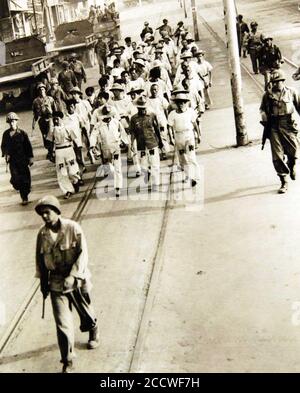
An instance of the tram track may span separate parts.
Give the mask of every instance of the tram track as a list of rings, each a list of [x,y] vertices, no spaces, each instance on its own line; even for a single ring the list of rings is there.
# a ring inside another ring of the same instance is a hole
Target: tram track
[[[136,325],[136,331],[133,337],[132,344],[133,351],[127,364],[127,368],[126,372],[130,372],[138,358],[140,348],[142,344],[144,336],[143,332],[147,324],[147,316],[152,304],[151,301],[155,291],[155,283],[157,282],[163,261],[161,257],[163,248],[164,240],[166,233],[171,203],[171,186],[173,174],[170,170],[167,193],[167,196],[161,210],[161,221],[157,233],[157,241],[152,260],[145,274],[145,281],[143,287],[143,300],[139,309],[139,313]],[[0,357],[17,334],[18,330],[22,329],[22,322],[26,323],[26,316],[32,305],[33,307],[39,291],[40,280],[36,279],[14,317],[7,328],[0,340]],[[96,173],[91,183],[84,193],[84,194],[71,218],[75,221],[83,221],[88,210],[87,206],[95,189],[97,182]],[[159,26],[164,12],[160,11],[158,18],[157,28]]]

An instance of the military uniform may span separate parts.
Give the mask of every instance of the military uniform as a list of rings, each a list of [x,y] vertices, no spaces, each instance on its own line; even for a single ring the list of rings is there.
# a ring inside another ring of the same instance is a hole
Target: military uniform
[[[258,74],[259,70],[258,71],[259,65],[259,52],[261,48],[262,44],[262,39],[261,34],[256,31],[255,32],[251,31],[248,37],[247,48],[250,55],[251,60],[254,73]]]
[[[10,182],[15,190],[19,191],[24,205],[28,200],[28,196],[31,189],[31,177],[29,167],[30,161],[33,157],[33,150],[30,141],[26,132],[18,128],[12,135],[11,128],[3,132],[1,147],[3,157],[5,157],[9,165],[11,176]],[[14,113],[16,121],[18,118]]]
[[[290,174],[293,180],[295,176],[294,169],[296,160],[298,157],[298,147],[299,145],[298,134],[300,127],[297,118],[297,112],[300,113],[300,97],[295,89],[284,86],[282,90],[277,92],[269,91],[264,94],[260,108],[263,122],[268,122],[269,126],[269,137],[271,145],[272,157],[274,167],[283,184],[286,184],[286,176]],[[271,75],[271,82],[277,79],[282,80],[282,72],[278,71]],[[286,155],[288,159],[286,163],[285,161],[284,156]]]
[[[275,70],[275,69],[279,69],[282,57],[280,49],[275,45],[263,45],[260,50],[259,55],[260,72],[264,75],[265,83],[265,88],[267,88],[269,81],[270,83],[270,78],[271,72]],[[264,39],[267,40],[267,38]]]
[[[74,72],[77,82],[79,89],[81,89],[82,83],[82,81],[86,82],[87,78],[85,70],[82,62],[81,61],[76,59],[76,60],[71,62],[70,65],[70,69]]]
[[[95,348],[98,344],[97,318],[91,304],[89,293],[91,288],[90,275],[88,267],[88,252],[85,237],[79,224],[71,220],[58,217],[58,231],[54,232],[45,224],[38,232],[36,247],[36,277],[40,279],[41,285],[41,290],[45,299],[50,291],[54,318],[56,325],[57,335],[61,356],[61,361],[64,365],[63,372],[71,364],[74,356],[74,330],[72,314],[72,306],[74,306],[80,318],[80,331],[85,332],[90,331],[90,340],[88,346],[90,349]],[[54,196],[44,198],[37,203],[36,210],[38,214],[42,214],[41,207],[49,207],[60,214],[60,207],[58,201]],[[70,276],[74,278],[74,283],[66,288],[65,281]]]
[[[40,97],[35,98],[32,105],[34,120],[36,121],[38,120],[39,127],[43,138],[43,142],[44,146],[48,151],[47,158],[52,159],[53,149],[53,144],[46,138],[52,126],[52,114],[56,108],[55,102],[53,98],[49,96],[42,97],[38,96]]]

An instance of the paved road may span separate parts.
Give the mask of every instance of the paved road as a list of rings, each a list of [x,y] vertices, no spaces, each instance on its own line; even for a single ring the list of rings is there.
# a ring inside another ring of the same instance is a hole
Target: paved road
[[[300,358],[297,349],[300,341],[299,328],[292,323],[293,309],[299,300],[298,226],[299,218],[299,183],[291,183],[289,193],[283,196],[276,195],[278,181],[273,171],[268,148],[262,153],[257,143],[245,148],[231,149],[235,141],[227,63],[223,44],[215,40],[204,26],[200,25],[201,46],[207,50],[207,57],[214,65],[214,108],[204,117],[204,137],[198,153],[198,159],[202,169],[202,182],[195,195],[191,190],[181,190],[180,174],[176,173],[170,179],[168,173],[170,161],[164,162],[163,175],[164,190],[157,194],[157,200],[151,200],[145,191],[135,195],[136,185],[130,179],[129,192],[131,199],[117,201],[107,198],[102,183],[98,184],[81,217],[81,223],[87,236],[94,284],[93,299],[100,318],[102,346],[96,351],[85,351],[87,337],[77,332],[77,372],[222,371],[298,371]],[[49,302],[46,311],[46,321],[41,321],[41,299],[36,297],[20,328],[0,360],[1,372],[51,372],[60,370],[59,359],[53,322]],[[7,217],[2,235],[7,246],[5,263],[7,278],[6,291],[17,292],[20,300],[28,288],[19,287],[22,278],[30,280],[32,276],[32,247],[39,222],[29,206],[24,213],[19,206],[15,212],[15,201],[7,188],[1,197],[2,213]],[[245,108],[250,139],[256,139],[262,134],[258,122],[258,107],[261,94],[249,76],[243,72]],[[215,15],[214,28],[222,30],[222,23],[215,18],[221,11],[220,5],[206,0],[199,7],[205,18]],[[42,183],[41,174],[49,169],[49,176],[45,181],[46,190],[57,190],[54,174],[42,160],[36,167],[36,184]],[[161,4],[169,18],[179,19],[178,2],[171,0]],[[144,15],[141,20],[165,16],[148,6],[140,11]],[[79,201],[71,201],[63,205],[67,216],[71,216]],[[15,261],[14,252],[22,243],[27,245]],[[35,200],[45,190],[42,184],[33,194]],[[18,263],[19,279],[15,279],[17,269],[11,269],[13,263]],[[27,229],[23,231],[19,223],[24,223]]]

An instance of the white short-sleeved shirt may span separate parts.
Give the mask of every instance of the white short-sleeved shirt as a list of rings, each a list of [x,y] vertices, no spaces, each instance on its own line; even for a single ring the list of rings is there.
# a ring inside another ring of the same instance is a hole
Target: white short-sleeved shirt
[[[191,108],[188,108],[185,112],[179,113],[175,110],[174,110],[169,114],[168,118],[168,122],[171,127],[172,125],[175,134],[189,131],[193,132],[194,127],[193,124],[196,120],[197,118],[197,114],[195,110]]]

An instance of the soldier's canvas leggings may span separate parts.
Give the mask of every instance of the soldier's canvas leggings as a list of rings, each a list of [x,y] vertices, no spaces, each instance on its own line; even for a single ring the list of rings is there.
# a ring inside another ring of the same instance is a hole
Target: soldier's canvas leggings
[[[58,343],[61,355],[61,362],[65,364],[73,360],[74,354],[74,326],[72,314],[72,306],[74,306],[80,318],[80,329],[83,333],[89,331],[96,326],[97,322],[94,310],[90,304],[90,299],[88,294],[82,292],[80,288],[78,288],[71,292],[65,294],[58,292],[51,292],[51,299],[54,317],[56,324]]]
[[[294,166],[296,162],[299,143],[298,138],[296,133],[287,129],[289,127],[280,127],[276,130],[272,129],[270,137],[273,164],[278,176],[287,176],[290,172],[290,168]],[[287,163],[285,160],[285,156],[287,156]]]

